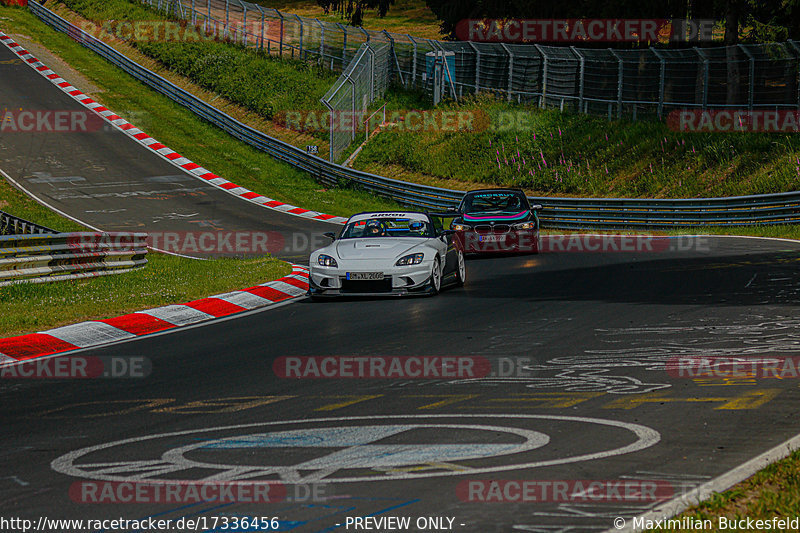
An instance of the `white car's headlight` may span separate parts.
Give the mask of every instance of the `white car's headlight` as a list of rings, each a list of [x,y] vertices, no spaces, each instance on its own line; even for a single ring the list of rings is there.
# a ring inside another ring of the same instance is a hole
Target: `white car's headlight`
[[[324,254],[320,254],[317,261],[320,266],[329,267],[339,267],[336,261],[333,257]]]
[[[456,231],[468,231],[472,229],[470,226],[463,224],[453,224],[452,229]]]
[[[526,223],[515,224],[512,229],[519,230],[526,230],[535,229],[536,225],[535,222],[524,222]]]
[[[396,266],[403,266],[414,265],[418,264],[422,262],[424,258],[424,253],[417,253],[409,255],[403,257],[396,262]]]

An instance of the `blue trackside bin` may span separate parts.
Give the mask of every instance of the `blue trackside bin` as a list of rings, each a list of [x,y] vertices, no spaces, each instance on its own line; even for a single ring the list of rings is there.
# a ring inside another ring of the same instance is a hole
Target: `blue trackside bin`
[[[446,63],[446,68],[442,78],[447,85],[455,84],[456,78],[456,59],[454,51],[431,51],[426,54],[426,64],[425,77],[423,81],[429,82],[433,80],[437,58],[442,64],[443,69]]]

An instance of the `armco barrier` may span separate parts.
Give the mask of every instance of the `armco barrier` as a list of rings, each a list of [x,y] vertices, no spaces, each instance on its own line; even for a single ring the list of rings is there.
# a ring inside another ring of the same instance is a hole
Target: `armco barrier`
[[[544,228],[565,229],[673,228],[704,225],[717,226],[785,224],[800,222],[800,192],[723,198],[669,200],[560,198],[542,197],[530,198],[545,207],[540,217]],[[395,180],[343,167],[324,160],[245,125],[145,68],[32,0],[28,3],[30,10],[47,24],[65,33],[149,86],[246,143],[311,174],[318,180],[330,186],[353,185],[410,206],[423,209],[440,210],[455,206],[463,195],[463,191],[444,189]]]
[[[66,233],[0,236],[0,286],[24,282],[29,283],[37,283],[69,279],[76,279],[128,272],[146,266],[147,242],[145,233],[110,233],[76,232]]]
[[[58,232],[51,229],[1,211],[0,212],[0,235],[42,234],[54,234]]]

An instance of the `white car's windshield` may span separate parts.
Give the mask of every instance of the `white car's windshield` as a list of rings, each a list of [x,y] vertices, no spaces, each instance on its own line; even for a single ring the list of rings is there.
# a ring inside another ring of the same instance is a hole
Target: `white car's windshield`
[[[355,238],[378,237],[419,237],[430,238],[435,237],[433,225],[428,221],[415,218],[405,218],[382,217],[378,218],[373,218],[348,223],[341,236],[340,239]]]

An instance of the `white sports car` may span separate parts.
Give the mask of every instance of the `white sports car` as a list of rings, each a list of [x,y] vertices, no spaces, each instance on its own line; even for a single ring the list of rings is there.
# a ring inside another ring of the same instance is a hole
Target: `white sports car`
[[[338,237],[332,233],[325,234],[335,240],[328,246],[314,251],[310,257],[309,295],[313,298],[324,296],[357,295],[380,295],[437,294],[444,284],[462,285],[465,280],[465,265],[463,253],[455,247],[451,230],[443,230],[437,221],[427,214],[416,212],[374,212],[351,216]]]

